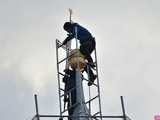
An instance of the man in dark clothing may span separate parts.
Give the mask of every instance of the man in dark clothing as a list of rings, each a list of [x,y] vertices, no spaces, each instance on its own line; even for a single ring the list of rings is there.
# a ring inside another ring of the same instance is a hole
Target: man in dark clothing
[[[65,83],[65,87],[64,92],[65,93],[64,98],[64,102],[67,102],[68,104],[68,108],[71,108],[69,109],[68,109],[69,115],[72,115],[74,111],[75,107],[74,109],[73,105],[76,104],[76,91],[75,86],[76,88],[76,82],[75,84],[76,80],[75,82],[76,77],[76,73],[75,70],[65,69],[64,72],[65,72],[65,76],[63,78],[63,82]],[[72,107],[72,108],[69,107],[73,106]],[[71,120],[70,118],[69,120]]]
[[[93,83],[97,76],[93,74],[93,72],[90,67],[94,68],[95,66],[93,62],[93,60],[91,56],[91,54],[95,48],[96,42],[95,43],[95,38],[93,37],[92,36],[90,32],[85,28],[76,23],[74,23],[66,22],[63,27],[65,31],[67,31],[69,33],[67,38],[63,41],[62,45],[64,45],[69,41],[74,38],[77,38],[80,42],[80,51],[86,58],[88,62],[89,67],[87,68],[89,69],[85,68],[85,70],[89,75],[89,79],[90,77],[88,85],[90,86]]]

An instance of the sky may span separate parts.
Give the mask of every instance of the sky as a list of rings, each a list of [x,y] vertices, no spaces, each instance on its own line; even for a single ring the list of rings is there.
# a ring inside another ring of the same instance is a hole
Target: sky
[[[66,38],[66,33],[63,29],[63,23],[69,20],[68,8],[72,8],[74,12],[72,19],[88,29],[96,39],[96,43],[98,60],[100,85],[102,105],[102,111],[103,115],[108,115],[121,114],[120,100],[120,96],[124,96],[125,106],[127,114],[132,120],[153,120],[155,115],[160,114],[160,73],[160,57],[159,53],[160,49],[160,6],[160,0],[0,0],[0,116],[0,120],[30,120],[35,115],[34,94],[38,94],[39,112],[45,114],[59,114],[58,87],[57,79],[56,56],[55,40],[58,39],[62,41]]]

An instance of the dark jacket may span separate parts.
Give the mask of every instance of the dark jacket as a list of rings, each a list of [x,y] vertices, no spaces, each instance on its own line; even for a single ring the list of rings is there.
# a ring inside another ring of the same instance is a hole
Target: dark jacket
[[[72,24],[72,25],[71,29],[66,32],[69,32],[68,37],[64,40],[63,44],[65,44],[70,40],[74,38],[76,38],[80,41],[80,45],[81,44],[89,40],[93,40],[91,39],[93,38],[90,32],[85,28],[76,23]],[[77,29],[77,36],[76,33],[76,27]]]

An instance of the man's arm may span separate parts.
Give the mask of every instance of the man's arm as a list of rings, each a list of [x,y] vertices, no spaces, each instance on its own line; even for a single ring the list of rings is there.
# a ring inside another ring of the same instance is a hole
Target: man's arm
[[[69,41],[74,38],[74,35],[70,35],[69,33],[69,36],[63,41],[62,45],[64,45]]]

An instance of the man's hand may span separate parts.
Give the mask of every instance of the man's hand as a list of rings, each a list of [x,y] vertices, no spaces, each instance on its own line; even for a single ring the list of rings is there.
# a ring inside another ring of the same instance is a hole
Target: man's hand
[[[67,45],[65,44],[69,41],[68,37],[62,42],[62,46],[65,45]]]
[[[62,42],[62,46],[65,45],[66,45],[66,40],[65,40]]]
[[[62,42],[62,45],[66,45],[67,42],[74,38],[74,36],[70,34],[66,34],[69,36]]]
[[[62,46],[61,44],[60,47],[66,45],[66,44],[68,41],[68,37],[62,42]]]

